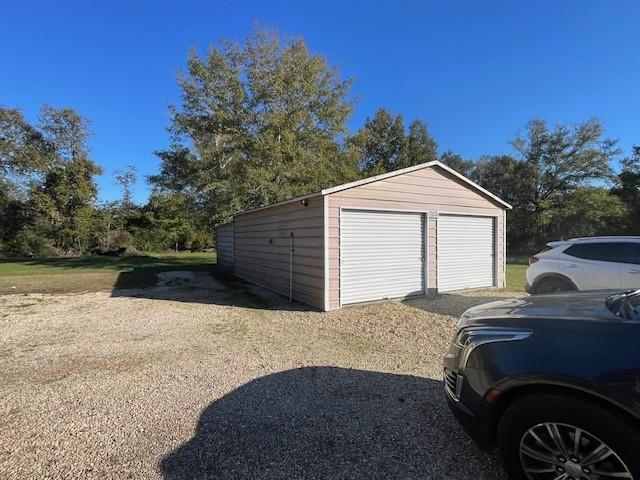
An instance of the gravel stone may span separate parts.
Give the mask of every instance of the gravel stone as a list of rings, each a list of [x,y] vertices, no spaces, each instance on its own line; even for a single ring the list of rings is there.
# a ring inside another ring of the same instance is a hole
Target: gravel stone
[[[175,271],[174,278],[163,277],[158,288],[72,295],[7,295],[0,298],[0,479],[47,478],[201,478],[222,479],[295,478],[504,479],[495,456],[480,452],[457,424],[446,405],[441,378],[442,357],[455,330],[457,318],[467,307],[519,294],[496,290],[415,300],[364,305],[326,313],[311,311],[269,292],[234,281]]]

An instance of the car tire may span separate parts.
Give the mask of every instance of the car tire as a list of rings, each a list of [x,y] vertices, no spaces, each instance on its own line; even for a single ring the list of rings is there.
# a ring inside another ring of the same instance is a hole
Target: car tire
[[[576,290],[572,284],[565,280],[557,278],[550,278],[542,280],[535,286],[534,290],[536,294],[545,294]]]
[[[537,394],[520,398],[508,407],[500,419],[497,435],[498,452],[503,466],[512,480],[544,480],[548,478],[558,478],[580,480],[609,477],[601,477],[596,474],[597,470],[610,468],[601,462],[610,462],[612,471],[625,469],[632,474],[634,479],[640,480],[640,432],[629,419],[597,404],[567,395],[551,394]],[[576,437],[575,432],[570,427],[581,429],[579,445],[583,445],[574,459],[562,457],[562,453],[543,448],[539,442],[530,432],[534,432],[547,446],[556,447],[557,443],[553,444],[553,437],[544,433],[560,431],[561,442],[569,453],[573,445],[571,439]],[[589,452],[598,446],[598,441],[615,452],[599,463],[588,465]],[[525,473],[525,465],[530,470],[541,469],[548,463],[528,456],[532,453],[530,447],[539,452],[552,457],[557,464],[548,464],[555,472]],[[575,473],[583,471],[584,467],[589,470],[588,474]],[[527,453],[521,453],[526,448]]]

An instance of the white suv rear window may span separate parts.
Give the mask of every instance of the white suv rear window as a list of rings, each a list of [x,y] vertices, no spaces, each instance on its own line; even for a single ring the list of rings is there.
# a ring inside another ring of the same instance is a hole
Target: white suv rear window
[[[589,243],[575,244],[564,250],[564,253],[571,256],[584,259],[609,262],[625,263],[627,246],[632,244],[617,242],[595,242]]]

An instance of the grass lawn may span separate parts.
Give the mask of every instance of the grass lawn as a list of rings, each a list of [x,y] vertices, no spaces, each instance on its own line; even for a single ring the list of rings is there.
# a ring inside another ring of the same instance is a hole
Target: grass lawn
[[[525,273],[528,266],[528,257],[524,256],[507,257],[506,274],[506,286],[508,290],[517,291],[524,291],[525,285]]]
[[[147,256],[125,257],[63,257],[39,259],[0,259],[0,294],[15,293],[73,293],[109,290],[116,288],[142,288],[154,285],[157,280],[156,273],[164,271],[179,270],[209,270],[215,262],[215,253],[196,253],[156,254]]]
[[[507,267],[506,276],[506,288],[511,291],[520,291],[524,292],[525,284],[525,273],[528,266],[527,265],[515,264],[508,263],[506,269]]]
[[[156,273],[174,270],[209,270],[215,262],[215,253],[197,253],[162,254],[134,257],[71,257],[36,259],[0,259],[0,295],[10,293],[78,293],[82,292],[111,290],[115,288],[142,288],[155,285],[157,280]],[[508,258],[506,286],[510,291],[524,291],[527,263],[525,258]]]

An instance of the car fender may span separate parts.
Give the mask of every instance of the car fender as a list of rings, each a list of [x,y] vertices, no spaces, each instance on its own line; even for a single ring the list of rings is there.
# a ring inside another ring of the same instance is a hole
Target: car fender
[[[486,392],[482,401],[486,408],[485,425],[489,426],[489,443],[493,444],[500,419],[505,410],[518,398],[528,394],[541,393],[546,392],[573,396],[598,405],[623,415],[640,427],[640,416],[633,410],[632,405],[627,405],[610,396],[596,390],[587,382],[578,378],[561,376],[542,377],[538,374],[527,374],[505,379]]]

